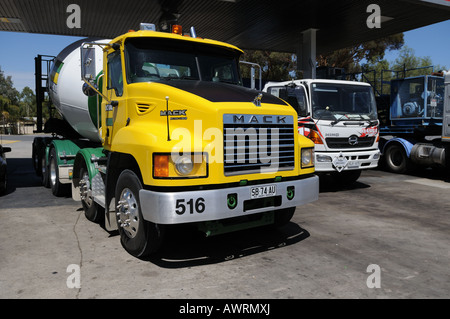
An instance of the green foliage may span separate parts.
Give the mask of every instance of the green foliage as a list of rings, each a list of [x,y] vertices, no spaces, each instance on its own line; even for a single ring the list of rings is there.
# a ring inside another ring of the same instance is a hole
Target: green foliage
[[[0,66],[0,125],[4,128],[8,126],[14,126],[21,119],[36,117],[36,97],[32,89],[26,86],[20,93],[14,86],[12,76],[6,76]],[[48,109],[45,113],[46,108],[44,108],[44,116],[45,118],[49,118]]]
[[[5,76],[3,71],[2,71],[0,66],[0,94],[4,100],[6,100],[11,104],[17,105],[19,101],[19,93],[13,86],[12,76]]]
[[[318,66],[326,66],[340,68],[344,68],[347,73],[357,73],[363,71],[362,61],[369,61],[369,63],[377,63],[383,60],[386,51],[399,50],[404,44],[404,40],[403,33],[400,33],[386,37],[339,50],[326,54],[319,55],[317,59],[318,61]]]
[[[374,63],[381,61],[384,57],[386,50],[397,50],[404,45],[403,33],[398,34],[386,37],[326,54],[319,55],[317,58],[318,61],[317,66],[327,66],[331,67],[344,68],[347,73],[357,73],[363,70],[361,63],[365,60]],[[284,81],[301,78],[302,74],[297,69],[297,58],[295,54],[287,53],[253,50],[249,50],[243,56],[243,60],[259,64],[262,68],[262,80]],[[250,68],[242,68],[244,77],[250,78]]]
[[[398,57],[391,63],[384,59],[379,61],[370,61],[362,66],[362,70],[367,74],[375,72],[376,75],[375,80],[375,87],[377,95],[385,94],[389,94],[390,88],[389,81],[396,78],[411,77],[431,74],[433,71],[436,72],[446,70],[446,66],[437,65],[433,65],[432,59],[428,56],[424,57],[419,57],[415,55],[415,51],[411,48],[407,46],[404,46],[399,52]],[[368,78],[372,81],[372,77]],[[381,83],[383,80],[383,86]]]
[[[265,80],[284,81],[292,79],[292,77],[296,78],[295,71],[296,73],[296,60],[295,55],[288,53],[275,52],[255,50],[250,50],[244,53],[242,60],[259,64],[262,69],[262,79]],[[250,78],[250,67],[242,67],[242,76],[245,78]]]

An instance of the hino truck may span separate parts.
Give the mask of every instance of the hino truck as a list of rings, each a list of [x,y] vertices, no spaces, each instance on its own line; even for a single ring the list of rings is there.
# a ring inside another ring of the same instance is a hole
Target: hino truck
[[[141,257],[154,253],[161,247],[167,226],[178,224],[193,223],[208,236],[263,225],[283,225],[291,219],[297,206],[317,200],[319,191],[318,177],[314,173],[314,144],[308,139],[297,134],[297,114],[287,103],[271,95],[243,87],[239,69],[240,49],[230,44],[196,37],[193,28],[190,34],[156,32],[154,25],[142,25],[141,30],[128,32],[111,40],[86,40],[67,46],[54,61],[49,82],[49,95],[62,117],[52,137],[37,137],[33,144],[33,157],[39,172],[54,194],[60,196],[69,184],[73,199],[81,201],[87,220],[103,222],[108,232],[118,229],[122,245],[132,256]],[[174,26],[173,31],[181,29]]]
[[[390,171],[396,173],[404,173],[416,168],[437,167],[450,168],[450,72],[446,72],[445,76],[427,75],[390,80],[391,94],[384,100],[388,101],[385,112],[388,116],[380,128],[380,148],[382,155],[381,163]],[[383,104],[380,102],[379,108],[382,112]]]
[[[311,79],[300,80],[281,82],[268,82],[265,86],[264,91],[279,97],[291,105],[298,112],[299,133],[311,139],[315,144],[315,157],[316,173],[321,174],[330,174],[341,183],[347,184],[357,181],[363,169],[369,169],[377,167],[380,154],[378,149],[379,133],[376,103],[372,88],[369,84],[360,82],[337,80]]]

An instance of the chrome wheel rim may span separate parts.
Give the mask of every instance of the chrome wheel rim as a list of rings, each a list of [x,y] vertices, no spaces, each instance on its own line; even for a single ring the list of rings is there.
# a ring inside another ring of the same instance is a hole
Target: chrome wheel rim
[[[91,207],[93,200],[91,187],[88,174],[89,173],[85,172],[84,173],[81,180],[80,181],[80,196],[82,201],[89,207]]]
[[[118,203],[117,207],[118,225],[123,229],[125,234],[130,238],[134,238],[136,236],[139,229],[139,209],[136,197],[132,191],[128,188],[124,188],[121,193]]]
[[[52,158],[50,162],[50,176],[51,184],[54,185],[56,184],[56,177],[57,179],[56,172],[57,167],[56,169],[55,159]]]

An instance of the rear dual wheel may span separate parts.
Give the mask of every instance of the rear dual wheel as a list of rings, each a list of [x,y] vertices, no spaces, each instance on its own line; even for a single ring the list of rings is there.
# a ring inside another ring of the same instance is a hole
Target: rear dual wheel
[[[64,184],[60,182],[58,163],[57,159],[56,148],[51,148],[49,156],[49,161],[48,166],[42,166],[47,168],[49,172],[43,172],[43,180],[44,186],[48,185],[52,188],[52,193],[56,196],[63,196],[69,193],[70,184]],[[45,162],[45,155],[44,157],[43,156]]]
[[[81,165],[79,176],[80,176],[79,187],[81,202],[87,219],[93,222],[98,223],[102,222],[104,220],[105,212],[104,208],[94,201],[94,198],[92,192],[92,185],[87,168],[85,163],[83,162],[82,167]]]

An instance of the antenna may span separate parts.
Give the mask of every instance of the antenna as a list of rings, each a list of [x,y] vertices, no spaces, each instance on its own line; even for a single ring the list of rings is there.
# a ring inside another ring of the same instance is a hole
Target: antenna
[[[169,111],[168,107],[169,101],[169,96],[166,96],[166,109],[167,129],[168,141],[171,141],[170,136],[169,119]]]

